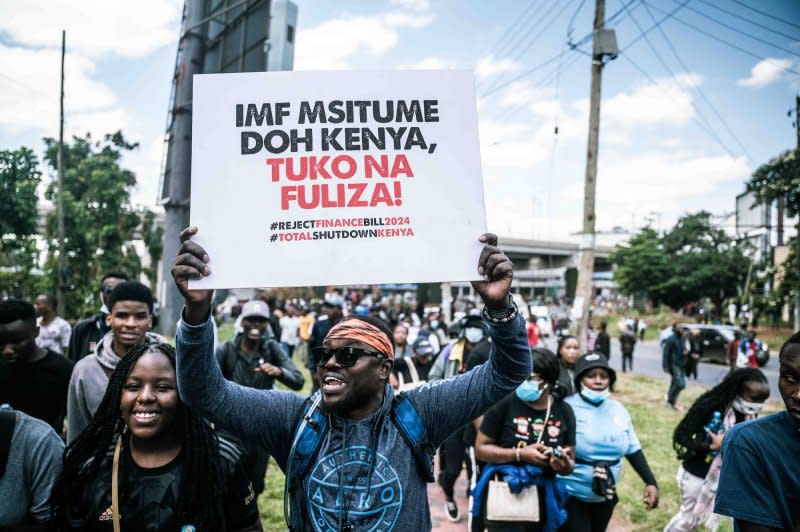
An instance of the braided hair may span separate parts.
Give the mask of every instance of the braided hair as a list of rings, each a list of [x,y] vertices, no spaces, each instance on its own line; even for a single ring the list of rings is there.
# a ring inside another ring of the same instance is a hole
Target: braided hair
[[[132,369],[142,355],[149,352],[159,352],[165,355],[175,369],[175,353],[172,347],[163,343],[146,343],[134,346],[119,363],[109,379],[108,387],[96,413],[87,427],[65,450],[63,471],[53,491],[52,504],[57,522],[63,523],[66,518],[68,508],[79,504],[86,485],[94,480],[104,459],[118,437],[124,437],[124,424],[120,412],[120,404],[123,387]],[[225,530],[226,524],[223,507],[224,495],[222,491],[224,479],[217,437],[209,424],[180,401],[175,423],[179,423],[184,460],[175,515],[180,521],[193,523],[201,530]],[[123,438],[123,446],[128,444]]]
[[[719,384],[702,394],[692,405],[684,417],[676,427],[673,436],[673,447],[680,461],[696,455],[697,436],[709,421],[715,411],[724,413],[737,395],[741,395],[746,383],[754,382],[767,384],[767,379],[760,370],[753,368],[741,368],[732,372]]]

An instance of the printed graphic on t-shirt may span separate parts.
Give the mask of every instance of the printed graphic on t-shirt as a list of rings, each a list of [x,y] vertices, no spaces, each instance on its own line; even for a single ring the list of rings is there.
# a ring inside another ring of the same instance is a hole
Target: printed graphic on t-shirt
[[[540,433],[545,429],[545,434],[542,439],[542,443],[547,444],[557,444],[562,429],[562,425],[561,421],[553,418],[548,419],[546,429],[543,418],[539,417],[532,418],[524,416],[518,416],[514,418],[513,422],[516,427],[516,437],[520,442],[531,443],[536,442],[539,438]]]
[[[372,450],[365,446],[353,446],[324,455],[311,471],[307,485],[307,497],[310,516],[314,529],[320,532],[336,531],[348,523],[356,530],[367,530],[377,532],[388,531],[393,529],[401,509],[403,497],[402,487],[397,473],[384,455],[375,452],[371,481],[368,479]]]

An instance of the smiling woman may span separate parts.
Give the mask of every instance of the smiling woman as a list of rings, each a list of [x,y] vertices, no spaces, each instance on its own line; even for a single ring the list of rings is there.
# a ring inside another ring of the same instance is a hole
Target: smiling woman
[[[177,390],[174,350],[166,344],[138,344],[122,359],[111,376],[108,388],[97,413],[89,425],[66,450],[64,469],[53,494],[56,519],[67,530],[113,530],[119,524],[123,530],[176,530],[188,524],[202,530],[260,530],[254,492],[244,470],[242,454],[235,446],[216,435],[208,424],[181,402]]]

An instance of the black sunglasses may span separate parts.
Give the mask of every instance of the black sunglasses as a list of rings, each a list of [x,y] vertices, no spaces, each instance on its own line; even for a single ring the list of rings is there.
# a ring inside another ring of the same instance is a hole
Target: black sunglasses
[[[312,352],[316,366],[323,366],[333,355],[338,364],[343,367],[353,367],[359,358],[366,356],[374,356],[380,359],[385,358],[384,354],[355,347],[345,347],[334,349],[323,347],[314,347]]]

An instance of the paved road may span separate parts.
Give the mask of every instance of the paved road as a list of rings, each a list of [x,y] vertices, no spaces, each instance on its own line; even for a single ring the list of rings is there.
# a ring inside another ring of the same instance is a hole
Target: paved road
[[[643,375],[668,380],[668,376],[663,371],[661,365],[661,350],[657,341],[645,341],[636,343],[633,360],[635,374]],[[721,381],[728,372],[728,367],[718,364],[701,362],[698,368],[698,378],[697,383],[708,387],[713,386]],[[772,351],[770,359],[765,367],[761,368],[768,380],[771,392],[770,399],[781,400],[777,385],[778,375],[777,353]],[[615,370],[621,371],[621,355],[617,338],[612,338],[612,351],[610,363]],[[551,337],[546,340],[548,348],[555,350],[555,339]]]

